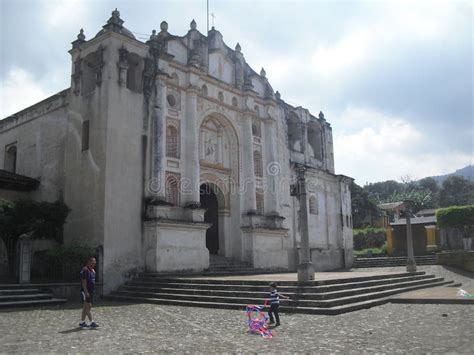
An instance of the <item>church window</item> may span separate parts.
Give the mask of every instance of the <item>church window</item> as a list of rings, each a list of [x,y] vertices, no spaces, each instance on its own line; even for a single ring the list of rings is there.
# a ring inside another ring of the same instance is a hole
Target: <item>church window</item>
[[[178,129],[174,126],[172,125],[168,125],[166,133],[166,154],[168,157],[179,158],[179,133]]]
[[[301,152],[302,150],[301,142],[302,138],[300,123],[297,116],[293,114],[291,114],[287,122],[288,126],[288,141],[289,147],[291,150]]]
[[[322,159],[322,130],[319,124],[315,122],[310,122],[308,125],[308,136],[309,150],[310,156],[311,156],[321,161]]]
[[[254,168],[255,176],[259,177],[263,177],[263,172],[262,157],[261,153],[257,150],[255,150],[253,156],[254,154]]]
[[[167,96],[167,100],[169,107],[173,108],[174,107],[176,106],[177,102],[176,97],[172,94],[168,94]]]
[[[233,107],[237,107],[238,105],[238,101],[236,97],[233,97],[232,100],[232,105]]]
[[[311,196],[309,200],[309,210],[310,214],[318,214],[318,204],[317,200],[315,196]]]
[[[203,85],[201,91],[202,95],[204,96],[208,96],[208,89],[206,85]]]
[[[88,150],[89,149],[90,131],[90,121],[88,120],[82,122],[82,151]]]
[[[168,202],[174,205],[179,205],[180,201],[179,186],[180,178],[180,174],[178,173],[166,172],[166,190],[165,188],[166,198],[167,202]]]
[[[138,93],[142,92],[142,80],[143,68],[144,64],[142,58],[138,55],[134,53],[129,53],[127,57],[128,64],[129,66],[127,72],[127,82],[126,87],[130,90]]]
[[[218,98],[220,101],[224,101],[224,96],[222,92],[220,90],[218,94]]]
[[[262,190],[257,189],[256,192],[256,209],[258,214],[263,215],[264,213],[264,195]]]
[[[4,166],[4,170],[14,173],[16,173],[17,157],[17,148],[16,144],[10,144],[5,147],[5,155]]]

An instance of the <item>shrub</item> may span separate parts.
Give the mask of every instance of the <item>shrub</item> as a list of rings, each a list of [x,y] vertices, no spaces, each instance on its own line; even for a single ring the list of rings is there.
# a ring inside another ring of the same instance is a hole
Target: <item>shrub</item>
[[[63,245],[50,250],[43,251],[35,253],[34,258],[35,267],[32,271],[32,276],[49,281],[61,281],[65,282],[70,281],[78,281],[80,269],[84,266],[89,258],[95,255],[96,251],[95,248],[89,246],[78,244],[65,246]]]
[[[437,223],[440,228],[450,228],[448,227],[457,228],[461,228],[467,226],[474,226],[474,205],[469,205],[465,206],[454,206],[446,208],[438,209],[436,212]]]
[[[383,246],[386,240],[385,232],[385,228],[377,228],[369,227],[362,229],[357,229],[353,230],[354,239],[354,250],[360,250],[370,248],[379,248]]]

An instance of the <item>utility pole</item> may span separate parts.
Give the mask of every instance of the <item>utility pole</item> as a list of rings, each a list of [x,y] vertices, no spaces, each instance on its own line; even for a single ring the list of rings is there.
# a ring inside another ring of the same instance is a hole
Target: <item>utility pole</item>
[[[298,266],[298,281],[302,282],[314,280],[314,267],[311,261],[309,242],[308,215],[308,207],[306,193],[306,187],[305,174],[306,168],[302,165],[296,165],[297,180],[296,193],[299,199],[300,205],[301,240],[301,245],[300,262]]]
[[[414,251],[412,231],[411,224],[411,200],[406,200],[404,201],[406,208],[406,224],[407,246],[407,272],[413,273],[416,272],[416,262],[414,256]]]

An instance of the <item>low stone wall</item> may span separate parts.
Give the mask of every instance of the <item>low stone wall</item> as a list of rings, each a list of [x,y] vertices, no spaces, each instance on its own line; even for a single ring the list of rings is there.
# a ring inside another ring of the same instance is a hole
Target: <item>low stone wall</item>
[[[442,265],[453,266],[469,272],[474,272],[474,251],[464,252],[466,251],[451,251],[449,252],[445,252],[437,253],[438,264]]]

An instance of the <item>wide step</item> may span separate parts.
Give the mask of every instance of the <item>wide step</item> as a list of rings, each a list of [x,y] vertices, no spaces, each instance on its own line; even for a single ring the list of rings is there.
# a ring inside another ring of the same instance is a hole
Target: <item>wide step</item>
[[[405,266],[407,261],[407,257],[363,257],[359,258],[355,258],[353,268],[361,268],[397,266]],[[423,256],[415,256],[415,261],[417,265],[437,265],[437,259],[436,255],[425,255]]]
[[[278,288],[281,293],[290,296],[289,300],[282,299],[280,308],[282,312],[321,314],[338,314],[378,305],[386,302],[394,294],[430,287],[447,285],[453,282],[431,275],[427,275],[423,272],[415,273],[397,273],[313,281],[302,283],[295,281],[281,281]],[[168,305],[178,305],[219,308],[242,309],[248,304],[256,304],[263,305],[269,296],[268,281],[256,280],[234,279],[230,280],[215,278],[193,277],[168,277],[156,274],[141,274],[140,276],[128,282],[110,295],[110,299],[121,301],[152,303]]]
[[[66,299],[56,299],[52,294],[34,286],[11,284],[0,284],[0,308],[10,308],[30,306],[56,305],[65,303]]]

